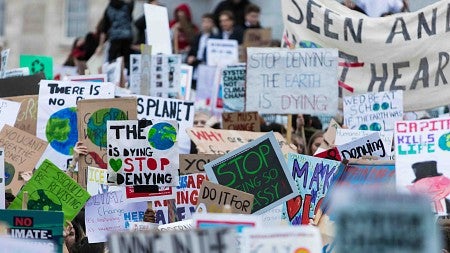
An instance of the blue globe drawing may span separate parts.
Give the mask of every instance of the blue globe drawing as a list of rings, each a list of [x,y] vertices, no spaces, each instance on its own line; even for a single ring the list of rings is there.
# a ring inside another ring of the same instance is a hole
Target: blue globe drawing
[[[76,107],[70,107],[58,111],[51,115],[46,125],[46,129],[45,131],[47,140],[52,148],[58,152],[65,155],[73,155],[73,149],[78,139],[77,120]]]
[[[158,123],[151,127],[148,133],[148,140],[151,146],[152,147],[159,150],[165,150],[169,149],[176,143],[177,133],[176,129],[171,124],[164,122],[160,123]]]

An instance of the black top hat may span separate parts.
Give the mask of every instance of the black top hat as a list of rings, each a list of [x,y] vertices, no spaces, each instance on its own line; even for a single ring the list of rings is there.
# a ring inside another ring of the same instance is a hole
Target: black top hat
[[[437,162],[435,161],[425,161],[423,162],[419,162],[412,164],[412,168],[415,174],[416,178],[411,182],[414,183],[421,179],[429,177],[441,176],[443,174],[437,172]]]

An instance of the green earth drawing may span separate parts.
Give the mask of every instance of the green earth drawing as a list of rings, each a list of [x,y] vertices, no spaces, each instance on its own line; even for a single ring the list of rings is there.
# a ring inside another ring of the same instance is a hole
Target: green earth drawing
[[[161,150],[165,150],[169,149],[175,144],[177,137],[177,132],[175,128],[171,124],[164,122],[160,123],[158,123],[151,127],[148,133],[148,140],[151,146],[156,149]]]
[[[91,115],[88,121],[87,126],[87,135],[89,139],[94,144],[99,147],[107,147],[107,120],[128,120],[127,114],[123,111],[119,109],[115,108],[105,108],[96,111]]]
[[[32,193],[29,197],[28,205],[28,209],[33,210],[55,211],[62,211],[62,204],[58,197],[52,193],[47,191],[45,191],[42,189],[38,189],[38,190]]]
[[[46,134],[47,140],[52,148],[58,152],[65,155],[73,155],[73,149],[78,139],[77,120],[76,107],[71,107],[69,108],[65,108],[56,112],[50,116],[46,126]]]
[[[15,169],[13,165],[9,163],[5,162],[5,186],[8,186],[12,181],[14,177],[15,173]]]

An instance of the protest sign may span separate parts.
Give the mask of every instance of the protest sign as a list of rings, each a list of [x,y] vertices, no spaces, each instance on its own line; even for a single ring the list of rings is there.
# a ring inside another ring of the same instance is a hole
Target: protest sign
[[[107,134],[108,182],[115,185],[134,186],[178,186],[178,150],[177,146],[178,138],[178,125],[173,121],[165,121],[154,119],[152,120],[129,120],[107,121]]]
[[[242,240],[241,253],[269,253],[276,252],[299,253],[321,253],[322,248],[321,247],[322,242],[320,233],[318,228],[313,226],[303,226],[299,227],[271,227],[270,229],[254,228],[245,228],[242,233]]]
[[[220,155],[202,154],[180,154],[179,159],[179,170],[181,175],[186,174],[200,173],[204,173],[205,171],[203,166],[207,163],[208,163],[220,157]]]
[[[324,141],[321,144],[321,145],[318,150],[325,150],[331,148],[335,143],[336,133],[337,129],[339,129],[342,127],[333,119],[331,119],[329,125],[328,123],[328,127],[323,136]]]
[[[193,71],[193,66],[191,66],[186,64],[182,64],[180,68],[180,90],[179,92],[180,98],[186,100],[190,100],[191,96],[192,83]]]
[[[435,223],[435,219],[430,211],[428,200],[422,196],[416,195],[410,195],[385,192],[369,193],[362,191],[355,191],[347,190],[338,195],[333,197],[338,203],[333,204],[333,208],[336,212],[336,217],[335,221],[336,227],[335,247],[336,253],[381,252],[413,252],[418,253],[439,252],[439,237]]]
[[[71,221],[78,213],[90,197],[88,193],[71,178],[68,176],[55,165],[48,160],[45,160],[35,172],[27,184],[22,189],[11,204],[8,209],[13,210],[22,210],[23,192],[28,191],[29,200],[27,204],[29,210],[62,211],[64,212],[64,220],[68,220]]]
[[[153,223],[149,222],[129,222],[129,231],[147,231],[158,230],[158,224]]]
[[[137,96],[137,107],[138,119],[145,119],[149,120],[153,119],[170,120],[177,120],[179,129],[178,138],[178,149],[181,154],[189,154],[191,145],[189,137],[186,132],[186,129],[193,126],[193,122],[195,111],[194,106],[194,102],[175,99],[157,97],[141,96]]]
[[[341,145],[351,142],[374,133],[379,133],[381,138],[383,142],[384,149],[386,152],[387,156],[389,156],[390,160],[394,160],[394,159],[391,155],[392,151],[391,153],[393,142],[393,131],[371,131],[351,129],[342,129],[342,128],[336,130],[336,137],[335,142],[334,144],[338,146]]]
[[[180,221],[158,226],[158,230],[163,231],[182,231],[189,230],[193,229],[193,220],[191,219],[188,220]]]
[[[4,78],[5,74],[6,69],[7,71],[8,56],[9,58],[10,49],[4,49],[6,50],[1,50],[0,55],[0,78]]]
[[[9,227],[8,234],[13,238],[22,239],[22,245],[50,245],[51,252],[56,253],[63,253],[63,245],[64,239],[63,234],[64,214],[61,212],[53,211],[21,210],[0,210],[0,221],[5,223]],[[14,253],[18,251],[10,251]],[[2,244],[2,247],[7,245]]]
[[[5,181],[6,177],[5,170],[5,163],[4,159],[5,153],[3,146],[1,149],[0,147],[0,195],[1,193],[0,200],[0,209],[5,209],[5,202],[6,204],[5,196],[5,192],[6,188],[5,185],[6,185]]]
[[[102,66],[102,72],[100,73],[105,73],[107,77],[108,82],[113,83],[114,85],[122,87],[122,83],[123,65],[123,57],[117,57],[113,62],[109,63],[110,62],[105,62]]]
[[[450,97],[446,86],[449,74],[449,69],[444,67],[449,55],[445,41],[449,38],[446,27],[447,21],[447,15],[450,9],[446,2],[439,1],[415,12],[401,13],[383,18],[372,18],[355,12],[336,1],[310,0],[281,1],[285,32],[283,45],[306,47],[338,48],[341,61],[345,63],[338,73],[341,86],[346,87],[342,95],[353,93],[358,94],[373,92],[404,90],[404,111],[417,111],[447,105]]]
[[[86,204],[85,207],[85,212],[86,234],[90,243],[106,242],[109,234],[113,232],[129,230],[130,226],[129,222],[136,222],[143,221],[144,214],[147,208],[147,203],[143,202],[135,203],[127,203],[126,200],[124,187],[121,191],[108,192],[92,196]]]
[[[223,129],[234,130],[242,130],[247,131],[260,132],[261,127],[260,126],[260,120],[258,112],[243,112],[225,113],[226,112],[222,113],[222,121]]]
[[[156,199],[152,200],[152,203],[153,209],[155,213],[155,219],[157,224],[162,224],[160,225],[169,224],[172,217],[169,218],[169,208],[170,202],[171,200],[173,204],[174,199],[176,199],[176,190],[174,190],[174,198],[172,199]],[[176,210],[172,210],[175,208],[172,208],[170,216],[176,216]],[[175,187],[171,187],[172,190],[172,188],[176,189]]]
[[[28,66],[23,68],[18,68],[7,70],[5,71],[3,79],[4,78],[19,77],[28,76],[30,75]],[[43,73],[42,74],[43,76]]]
[[[253,206],[254,196],[245,192],[236,190],[229,187],[226,187],[219,184],[212,183],[208,181],[204,181],[201,187],[198,201],[199,205],[198,206],[202,208],[204,207],[208,213],[222,213],[224,205],[230,205],[231,213],[235,213],[250,214]]]
[[[141,91],[141,85],[140,81],[141,71],[141,54],[130,54],[130,68],[129,73],[130,71],[129,78],[129,87],[128,87],[131,92],[135,94],[143,94]]]
[[[32,172],[48,145],[47,142],[17,128],[5,125],[0,132],[0,147],[5,147],[5,155],[4,153],[5,165],[6,189],[10,189],[15,196],[18,193],[24,182],[21,174],[25,172]]]
[[[295,114],[299,113],[308,114],[326,114],[335,115],[338,107],[338,93],[337,76],[338,54],[337,49],[298,49],[294,50],[275,48],[248,48],[247,67],[246,98],[246,111],[257,111],[260,113],[276,113]]]
[[[264,226],[267,227],[275,226],[286,225],[286,223],[283,219],[282,221],[283,204],[280,205],[260,215]]]
[[[21,103],[7,100],[3,99],[0,99],[0,130],[2,129],[5,124],[7,124],[11,126],[14,126],[21,106]]]
[[[206,173],[195,173],[197,174],[181,175],[179,178],[179,184],[177,187],[176,210],[177,217],[176,221],[182,221],[187,219],[191,219],[198,203],[200,188],[202,184],[206,178]]]
[[[151,187],[141,186],[126,186],[126,193],[127,201],[130,202],[152,201],[159,200],[161,201],[166,200],[174,200],[176,197],[176,187],[162,186],[157,188],[152,186]]]
[[[126,120],[137,119],[136,106],[137,106],[136,99],[132,98],[112,98],[110,99],[91,99],[78,101],[77,108],[78,130],[78,138],[88,150],[88,155],[80,157],[78,173],[78,183],[83,186],[86,186],[86,171],[89,165],[91,166],[107,170],[107,159],[106,155],[107,147],[106,131],[107,127],[107,121],[114,120]]]
[[[232,130],[201,128],[197,128],[188,128],[187,132],[192,141],[197,145],[198,153],[205,154],[211,154],[222,155],[227,153],[266,134],[265,132],[255,132]],[[295,148],[288,143],[280,133],[274,132],[275,137],[284,155],[291,153],[295,153]]]
[[[211,39],[210,39],[208,39],[207,42],[206,53],[207,61],[207,65],[212,66],[223,66],[231,64],[235,64],[239,62],[238,41],[236,40]]]
[[[31,55],[20,55],[20,67],[28,67],[31,75],[42,72],[47,80],[52,80],[53,78],[53,61],[52,57],[47,56]]]
[[[243,64],[229,65],[225,67],[222,71],[222,75],[221,82],[222,80],[223,98],[223,107],[225,112],[240,112],[244,111],[245,107],[245,86],[246,70],[246,66],[244,62]]]
[[[29,240],[29,243],[24,243],[23,239],[14,238],[7,236],[0,236],[0,243],[2,246],[2,252],[27,253],[55,253],[54,246],[52,243],[44,244],[40,244],[38,241],[34,240]]]
[[[108,185],[107,180],[108,175],[107,173],[107,169],[104,169],[88,166],[87,175],[87,185],[86,189],[87,191],[91,196],[99,194],[104,194],[104,193],[117,191],[122,189],[122,187]]]
[[[152,47],[148,45],[141,44],[141,48],[140,67],[140,79],[139,77],[140,85],[140,90],[141,91],[136,94],[149,95],[150,93],[151,75],[152,53]]]
[[[318,211],[327,193],[336,180],[341,176],[344,170],[344,165],[337,161],[319,158],[298,154],[288,154],[288,166],[292,172],[291,174],[296,183],[299,195],[288,200],[283,207],[283,219],[289,221],[290,224],[295,225],[305,225],[310,223],[310,219],[317,219]]]
[[[271,28],[250,28],[245,30],[244,34],[243,43],[244,48],[251,47],[267,47],[271,46],[272,40],[272,32]]]
[[[378,159],[389,160],[390,148],[386,151],[385,145],[381,137],[379,132],[374,132],[368,135],[357,139],[351,142],[345,144],[339,145],[336,147],[339,152],[341,160],[353,158],[355,159],[362,158],[376,157]]]
[[[4,99],[21,103],[18,115],[16,121],[14,125],[15,127],[36,136],[37,113],[38,95],[30,95],[26,96],[8,97]]]
[[[427,195],[432,201],[433,210],[438,213],[442,214],[446,214],[450,213],[450,162],[449,158],[450,144],[450,118],[436,118],[436,119],[412,121],[400,121],[396,122],[395,137],[396,176],[397,188],[401,191],[408,191]]]
[[[198,74],[197,81],[197,87],[195,97],[196,103],[201,105],[210,111],[213,111],[213,107],[218,103],[213,100],[218,98],[217,94],[220,90],[220,80],[221,70],[219,67],[215,66],[199,65],[197,69]]]
[[[280,148],[272,131],[259,138],[203,166],[204,167],[211,182],[218,183],[222,185],[249,193],[254,195],[254,202],[251,213],[260,214],[294,197],[298,194],[293,181],[288,170]]]
[[[152,51],[150,52],[154,55],[159,54],[165,54],[167,55],[172,53],[172,45],[170,35],[169,22],[167,8],[161,6],[150,4],[144,4],[144,10],[146,25],[146,34],[147,44],[152,46]]]
[[[162,97],[169,98],[177,98],[180,90],[180,84],[181,62],[181,55],[153,55],[151,65],[150,88],[150,96]]]
[[[43,73],[39,73],[34,75],[29,76],[17,77],[12,77],[8,78],[0,79],[0,97],[24,96],[25,95],[35,95],[39,94],[39,83],[44,77]]]
[[[345,166],[344,172],[340,178],[336,181],[336,185],[343,186],[350,185],[355,188],[360,187],[365,188],[372,187],[382,189],[380,188],[386,189],[386,187],[394,188],[395,184],[395,164],[393,161],[361,160],[356,160],[352,159],[346,167]]]
[[[145,252],[154,253],[158,252],[162,249],[167,253],[190,252],[210,252],[215,251],[223,253],[238,253],[237,248],[236,235],[234,229],[219,228],[215,229],[183,231],[165,232],[156,232],[152,231],[120,233],[111,234],[108,239],[108,247],[111,253],[122,253]]]
[[[90,75],[84,75],[68,76],[67,79],[69,81],[90,82],[98,82],[102,83],[107,82],[107,75],[105,74],[92,74]]]
[[[403,90],[397,91],[390,91],[349,96],[345,96],[343,99],[344,125],[350,129],[368,130],[375,131],[393,131],[395,122],[403,119]]]
[[[109,83],[81,82],[59,81],[50,81],[42,80],[40,83],[37,119],[37,127],[36,136],[47,141],[50,145],[40,160],[49,159],[59,168],[65,170],[72,159],[73,149],[79,137],[77,123],[77,110],[76,106],[78,100],[98,98],[110,98],[114,97],[114,85]]]
[[[211,214],[207,213],[196,213],[193,217],[193,223],[195,228],[206,229],[224,227],[233,227],[240,234],[244,228],[249,227],[262,227],[262,223],[260,215],[233,214],[225,213],[215,213]]]

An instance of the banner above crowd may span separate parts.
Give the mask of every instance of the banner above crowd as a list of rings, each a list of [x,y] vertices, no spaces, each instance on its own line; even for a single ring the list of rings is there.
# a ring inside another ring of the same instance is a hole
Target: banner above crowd
[[[285,28],[284,45],[294,47],[313,47],[338,48],[341,65],[338,76],[344,94],[388,91],[404,90],[404,111],[417,111],[447,105],[450,97],[449,92],[444,92],[450,75],[448,46],[445,42],[450,38],[448,18],[450,13],[450,6],[447,1],[440,1],[416,12],[399,14],[381,18],[371,18],[347,8],[336,1],[312,0],[281,1]],[[429,100],[425,96],[434,98]]]

